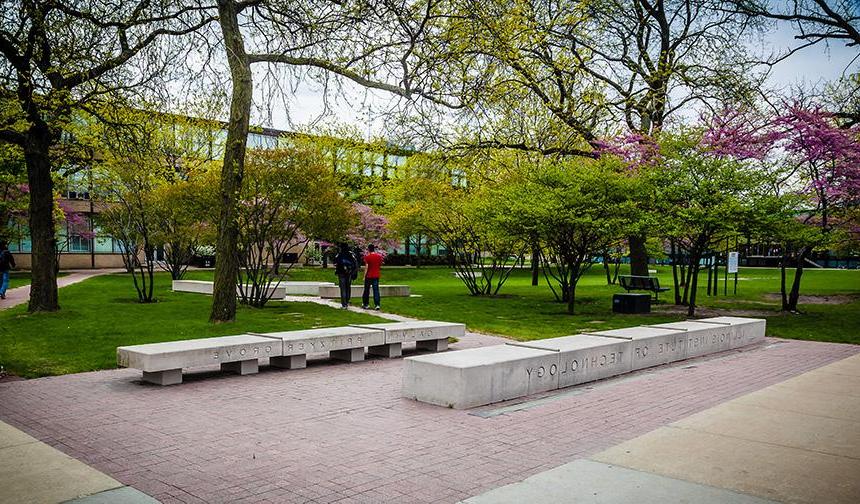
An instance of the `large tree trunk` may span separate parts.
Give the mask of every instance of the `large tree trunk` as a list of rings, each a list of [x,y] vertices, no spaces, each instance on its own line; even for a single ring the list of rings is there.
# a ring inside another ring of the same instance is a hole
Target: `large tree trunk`
[[[34,124],[28,132],[24,150],[24,155],[28,173],[29,195],[29,227],[31,239],[32,276],[28,312],[49,311],[59,311],[57,280],[57,264],[54,213],[54,194],[49,153],[52,140],[47,126],[43,124]]]
[[[640,276],[648,276],[648,255],[646,247],[646,237],[642,235],[628,237],[628,242],[630,250],[630,257],[631,275]]]
[[[540,256],[540,249],[536,246],[532,246],[531,269],[531,285],[536,287],[539,283]]]
[[[216,245],[216,263],[213,292],[213,300],[210,322],[227,322],[235,319],[236,307],[236,289],[238,274],[238,227],[236,213],[243,175],[253,86],[251,70],[238,23],[236,5],[232,0],[218,0],[219,20],[226,47],[227,57],[231,72],[232,92],[230,113],[219,192],[220,208],[218,235]]]

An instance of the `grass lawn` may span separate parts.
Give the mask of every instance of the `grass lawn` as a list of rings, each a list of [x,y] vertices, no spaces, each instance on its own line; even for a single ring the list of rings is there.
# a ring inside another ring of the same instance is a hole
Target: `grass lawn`
[[[23,286],[29,285],[31,281],[30,272],[28,271],[11,271],[10,274],[10,278],[9,289],[15,288]],[[67,275],[67,273],[62,272],[57,275],[60,277]]]
[[[169,275],[159,272],[156,282],[158,303],[142,305],[137,302],[131,279],[126,275],[110,275],[97,277],[60,289],[61,312],[31,315],[26,313],[26,305],[0,311],[0,364],[13,373],[23,377],[34,377],[115,368],[117,346],[255,332],[266,332],[382,321],[376,317],[342,311],[309,303],[271,303],[262,309],[240,307],[234,323],[214,325],[207,323],[212,298],[201,294],[171,292]]]
[[[543,278],[538,287],[531,286],[530,271],[516,270],[496,298],[472,297],[450,269],[440,267],[383,269],[382,284],[409,284],[413,293],[422,298],[387,298],[382,301],[385,310],[408,316],[466,323],[470,330],[507,336],[520,340],[538,339],[573,334],[581,332],[686,319],[686,308],[672,306],[673,294],[671,290],[660,295],[660,304],[652,305],[653,313],[646,315],[625,315],[611,313],[611,294],[623,291],[620,287],[606,284],[602,268],[598,264],[581,279],[577,289],[577,313],[572,316],[566,314],[565,305],[555,301]],[[768,318],[768,335],[788,338],[839,342],[860,343],[860,270],[805,270],[800,294],[816,296],[815,304],[801,302],[802,315],[785,314],[779,311],[779,269],[740,268],[737,296],[732,294],[733,284],[731,276],[726,297],[722,295],[722,276],[718,297],[709,297],[705,294],[707,275],[701,274],[697,305],[701,308],[696,316],[709,316],[730,312],[743,316]],[[290,275],[291,280],[319,280],[334,281],[333,269],[295,268]],[[671,267],[657,267],[661,286],[672,287]],[[187,278],[211,279],[212,271],[191,271]],[[824,296],[835,296],[839,304],[823,304]],[[360,304],[360,300],[353,300],[353,304]]]

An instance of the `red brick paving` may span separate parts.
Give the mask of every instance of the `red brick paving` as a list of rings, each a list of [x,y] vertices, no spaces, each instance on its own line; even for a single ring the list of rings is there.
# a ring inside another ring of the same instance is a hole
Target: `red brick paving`
[[[188,377],[183,385],[163,388],[139,384],[139,372],[127,369],[0,384],[0,418],[123,482],[166,502],[454,502],[591,454],[717,404],[860,352],[859,346],[769,339],[766,345],[640,372],[631,376],[541,395],[549,400],[529,408],[484,418],[470,413],[495,411],[516,401],[461,412],[399,398],[402,360],[375,359],[353,364],[314,361],[304,370],[264,370],[258,375],[241,377],[209,373]],[[497,343],[499,339],[471,334],[455,345],[459,348]]]

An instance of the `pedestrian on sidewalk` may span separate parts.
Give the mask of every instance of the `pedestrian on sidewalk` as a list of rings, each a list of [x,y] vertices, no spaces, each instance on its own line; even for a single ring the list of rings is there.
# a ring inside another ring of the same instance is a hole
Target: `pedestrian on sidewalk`
[[[347,309],[350,302],[352,281],[357,277],[358,266],[354,256],[346,243],[339,244],[339,251],[335,258],[335,273],[338,278],[338,284],[340,288],[341,305],[342,309]]]
[[[365,266],[364,279],[364,288],[362,297],[363,309],[369,309],[369,299],[370,289],[372,286],[375,310],[379,311],[381,308],[381,304],[379,286],[379,282],[381,274],[381,267],[383,260],[383,256],[379,253],[375,251],[375,245],[369,244],[367,248],[368,252],[364,257],[363,261]]]
[[[0,299],[6,299],[6,294],[9,284],[10,269],[16,268],[14,257],[9,250],[6,242],[2,241],[0,244]]]

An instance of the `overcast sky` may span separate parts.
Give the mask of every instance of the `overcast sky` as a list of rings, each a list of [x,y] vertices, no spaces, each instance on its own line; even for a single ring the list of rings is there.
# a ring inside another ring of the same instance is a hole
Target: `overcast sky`
[[[839,42],[827,45],[822,43],[801,50],[772,68],[769,84],[781,88],[801,85],[807,87],[822,85],[845,74],[860,71],[860,62],[857,58],[860,49],[847,47]],[[323,120],[356,126],[367,139],[381,134],[383,125],[378,121],[374,122],[368,120],[367,108],[381,109],[390,98],[387,93],[379,91],[370,92],[348,81],[344,87],[345,96],[329,98],[330,114]],[[301,85],[286,106],[278,104],[271,107],[272,115],[271,122],[259,115],[253,119],[256,124],[265,123],[278,129],[291,130],[318,118],[323,108],[323,89],[314,85]],[[795,32],[787,25],[783,25],[771,32],[770,40],[765,43],[775,51],[785,51],[799,44],[794,38]],[[293,125],[288,122],[286,107],[290,110],[289,116]]]

